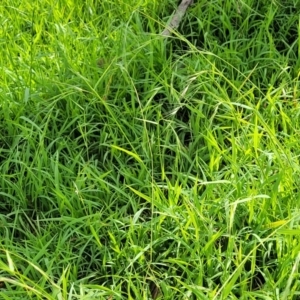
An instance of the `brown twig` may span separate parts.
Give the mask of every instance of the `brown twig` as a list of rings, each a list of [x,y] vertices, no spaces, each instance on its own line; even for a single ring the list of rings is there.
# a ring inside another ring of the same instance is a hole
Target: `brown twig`
[[[169,24],[164,30],[162,33],[162,35],[166,37],[171,36],[171,34],[172,30],[177,29],[187,9],[193,2],[193,0],[182,0],[182,1],[175,12]]]

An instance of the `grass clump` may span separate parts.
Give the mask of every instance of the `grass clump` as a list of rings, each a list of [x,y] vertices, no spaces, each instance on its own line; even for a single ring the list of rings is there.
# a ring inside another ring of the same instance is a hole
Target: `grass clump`
[[[0,292],[3,299],[274,299],[297,299],[299,295],[299,117],[299,6],[297,2],[225,1],[216,0],[209,4],[195,2],[172,37],[165,39],[159,35],[176,5],[170,1],[61,1],[54,4],[48,1],[23,2],[5,0],[1,8],[1,77],[0,184]]]

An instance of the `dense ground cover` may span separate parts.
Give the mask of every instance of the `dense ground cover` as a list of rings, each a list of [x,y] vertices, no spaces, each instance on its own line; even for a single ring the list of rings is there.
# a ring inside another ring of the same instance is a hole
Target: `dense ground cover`
[[[0,299],[247,299],[300,299],[299,263],[300,259],[299,225],[300,215],[299,167],[300,144],[299,61],[300,1],[218,0],[193,2],[178,29],[169,39],[159,35],[178,3],[174,1],[120,0],[86,0],[37,1],[3,0],[0,9],[1,30],[0,81]]]

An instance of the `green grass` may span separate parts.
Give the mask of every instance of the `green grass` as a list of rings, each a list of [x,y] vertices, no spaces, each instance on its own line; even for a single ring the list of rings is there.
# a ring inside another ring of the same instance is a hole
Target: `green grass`
[[[119,0],[90,1],[4,0],[0,9],[1,28],[0,33],[0,211],[0,300],[32,299],[64,300],[75,299],[225,299],[299,299],[300,221],[300,136],[299,69],[300,36],[299,1],[267,1],[252,0],[195,2],[172,37],[165,39],[159,35],[178,4],[173,1]]]

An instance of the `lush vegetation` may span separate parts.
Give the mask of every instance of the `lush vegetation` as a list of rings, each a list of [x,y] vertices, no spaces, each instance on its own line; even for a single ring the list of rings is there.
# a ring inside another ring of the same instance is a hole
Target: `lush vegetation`
[[[261,0],[197,1],[189,8],[177,31],[167,38],[160,35],[178,2],[169,0],[62,0],[58,1],[42,0],[3,0],[0,9],[1,30],[0,79],[0,299],[9,299],[111,299],[300,299],[299,263],[300,259],[300,175],[300,105],[299,100],[300,2],[296,0],[266,1]]]

